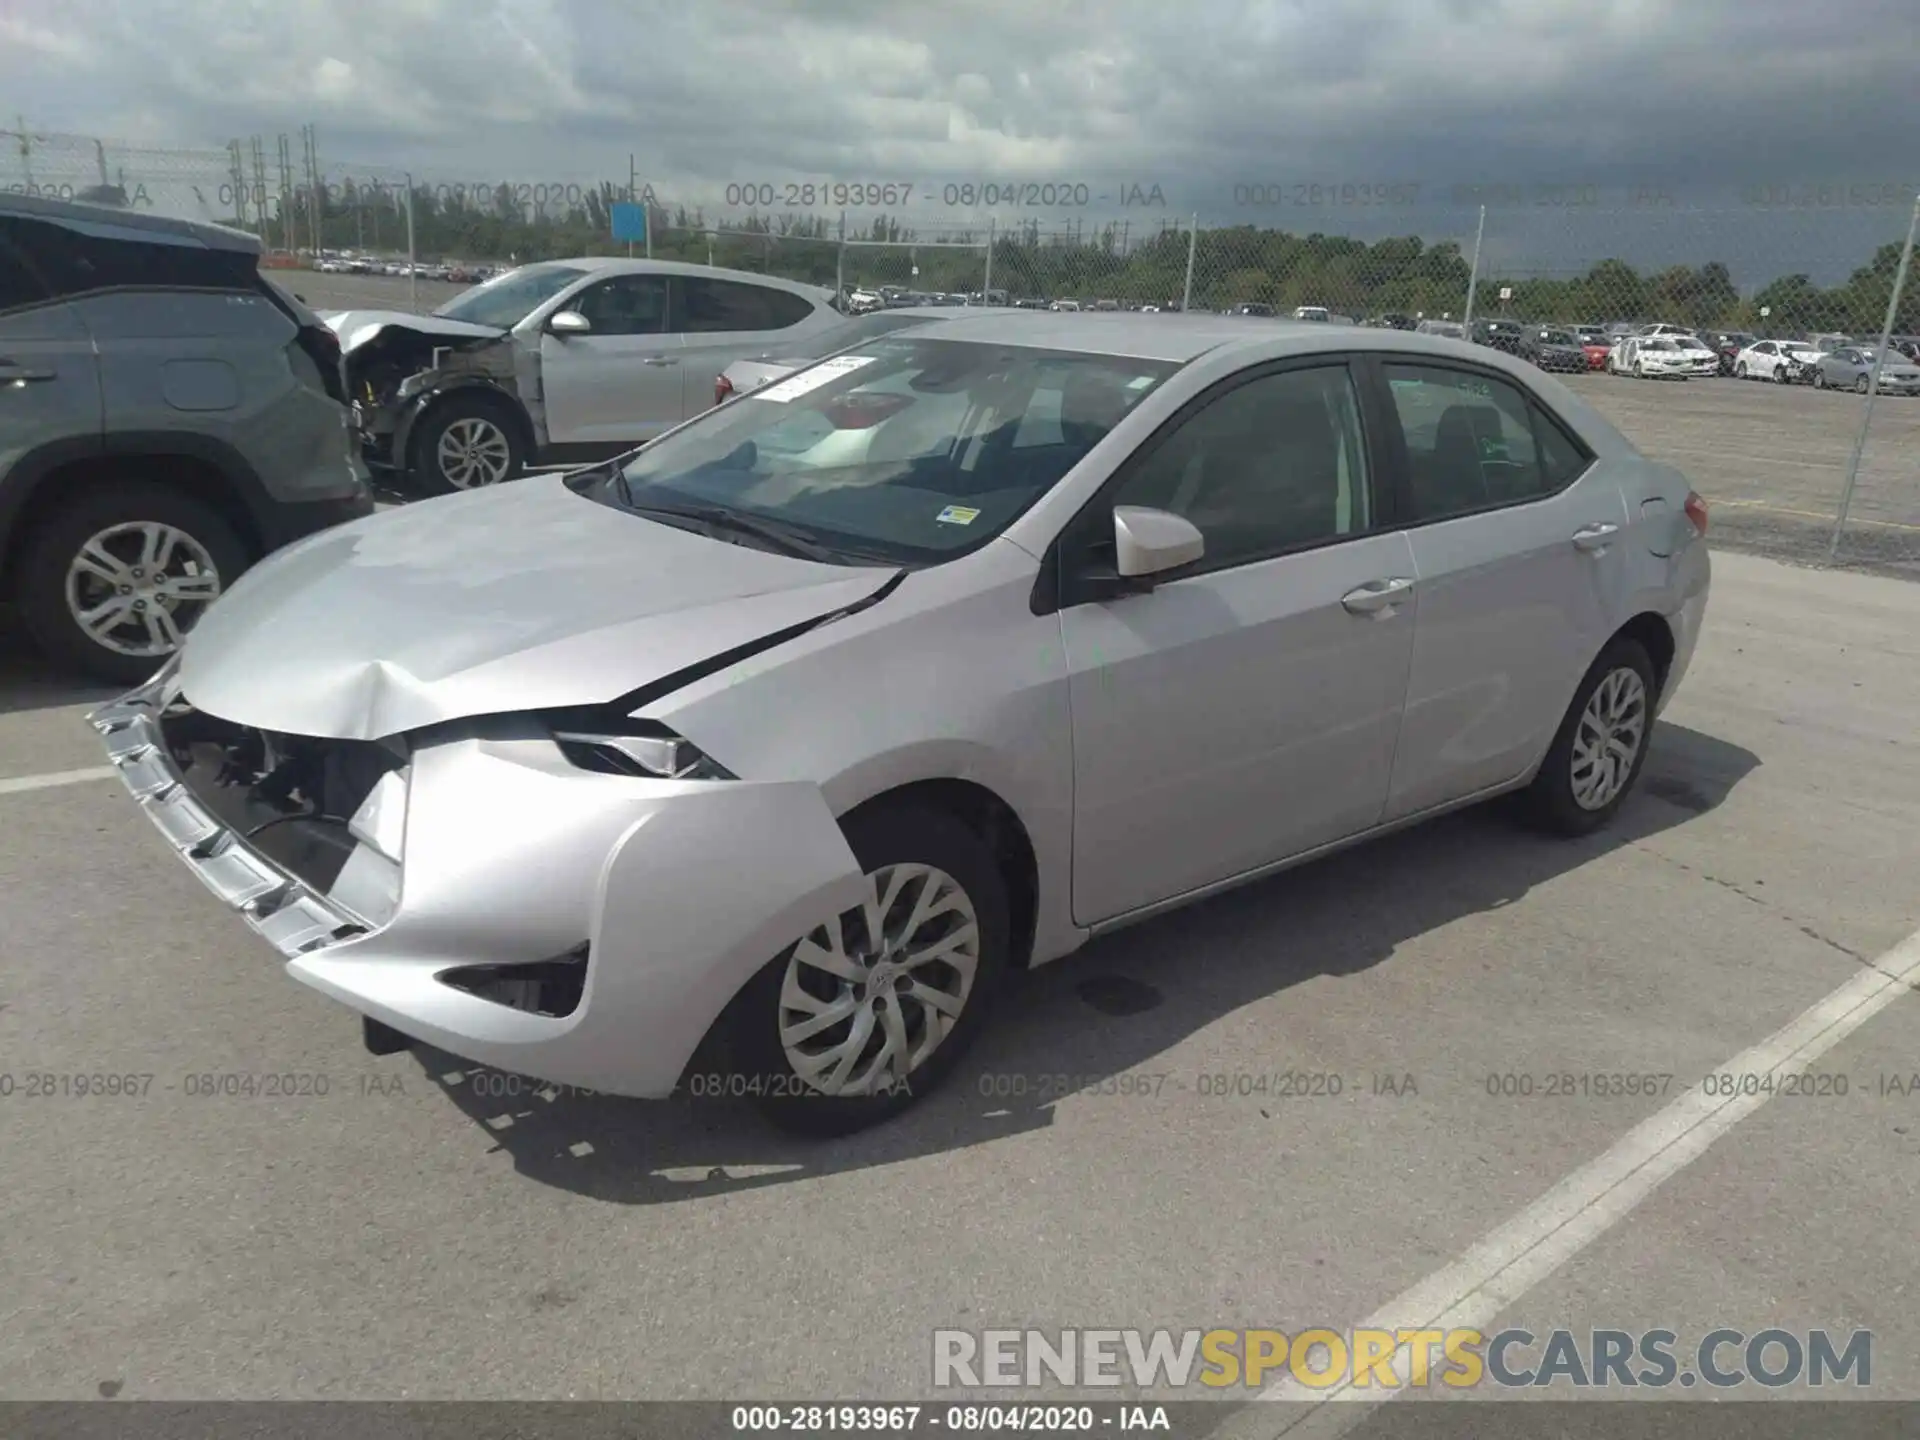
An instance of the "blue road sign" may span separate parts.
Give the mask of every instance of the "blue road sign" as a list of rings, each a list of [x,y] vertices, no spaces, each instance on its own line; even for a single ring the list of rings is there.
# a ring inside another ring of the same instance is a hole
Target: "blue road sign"
[[[645,242],[647,238],[648,218],[648,206],[638,203],[623,202],[613,204],[610,208],[612,239],[634,242]]]

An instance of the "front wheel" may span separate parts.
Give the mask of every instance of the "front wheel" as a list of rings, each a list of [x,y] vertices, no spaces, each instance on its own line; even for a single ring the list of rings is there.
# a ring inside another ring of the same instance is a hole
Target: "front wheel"
[[[1645,379],[1643,364],[1639,361],[1635,361],[1632,368],[1633,378],[1640,379]]]
[[[519,477],[526,462],[519,428],[504,401],[484,394],[466,395],[456,394],[438,403],[425,417],[412,441],[412,472],[423,489],[437,495],[497,485]]]
[[[1647,753],[1657,698],[1657,678],[1647,650],[1636,640],[1621,636],[1610,642],[1583,678],[1533,782],[1521,795],[1526,816],[1540,828],[1564,836],[1578,836],[1592,832],[1610,821],[1639,777]]]
[[[815,1136],[842,1136],[891,1118],[942,1081],[978,1034],[1007,966],[1010,933],[1006,887],[989,849],[966,825],[942,811],[903,808],[857,817],[848,825],[848,840],[867,882],[864,903],[823,923],[765,966],[736,997],[723,1023],[733,1088],[756,1097],[770,1119],[782,1129]]]

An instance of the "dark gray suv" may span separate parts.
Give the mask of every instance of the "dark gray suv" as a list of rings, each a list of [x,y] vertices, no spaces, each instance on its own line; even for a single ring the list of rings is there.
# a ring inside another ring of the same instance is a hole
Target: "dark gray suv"
[[[118,209],[0,193],[0,587],[37,643],[52,657],[117,683],[138,681],[153,672],[206,607],[252,563],[285,543],[375,508],[352,437],[337,336],[301,302],[260,274],[260,242],[243,232]]]

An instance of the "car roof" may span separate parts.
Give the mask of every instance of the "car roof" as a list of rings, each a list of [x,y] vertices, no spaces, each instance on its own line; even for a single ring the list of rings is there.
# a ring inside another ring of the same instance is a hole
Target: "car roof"
[[[656,274],[713,278],[763,285],[805,293],[809,295],[830,297],[833,293],[831,287],[815,285],[767,274],[687,262],[638,258],[599,256],[586,256],[534,262],[510,268],[524,270],[564,267],[587,272],[622,274]]]
[[[264,248],[260,239],[249,232],[211,222],[185,220],[136,209],[0,191],[0,213],[42,220],[91,233],[134,241],[149,235],[158,243],[190,241],[211,249],[260,254]]]
[[[940,326],[941,342],[1001,344],[1182,364],[1214,351],[1244,351],[1250,361],[1265,356],[1383,350],[1461,358],[1463,342],[1395,329],[1329,327],[1318,322],[1197,315],[1027,311],[988,313],[966,312]]]

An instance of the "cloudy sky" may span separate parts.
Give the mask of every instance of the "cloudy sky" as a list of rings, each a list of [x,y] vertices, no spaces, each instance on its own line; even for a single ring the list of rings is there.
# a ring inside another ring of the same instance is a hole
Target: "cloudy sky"
[[[107,136],[138,145],[222,148],[230,138],[291,132],[312,122],[329,172],[362,175],[384,166],[454,183],[625,178],[629,157],[664,200],[718,205],[728,183],[911,182],[918,213],[937,212],[946,182],[1086,184],[1093,209],[1160,187],[1154,214],[1201,213],[1210,221],[1396,233],[1472,222],[1430,216],[1478,185],[1493,204],[1492,231],[1612,224],[1585,216],[1508,214],[1585,199],[1608,211],[1672,204],[1767,210],[1750,218],[1769,232],[1899,237],[1920,166],[1914,133],[1920,6],[1915,0],[1172,0],[459,0],[0,0],[0,125]],[[1343,198],[1317,212],[1293,203],[1316,183]],[[1814,216],[1776,213],[1754,199],[1819,201]],[[1429,219],[1404,219],[1410,198]]]

